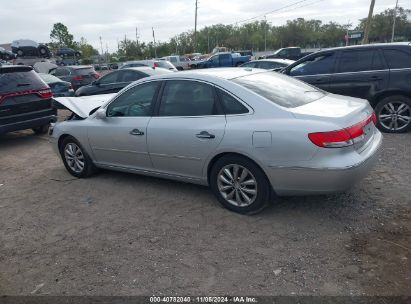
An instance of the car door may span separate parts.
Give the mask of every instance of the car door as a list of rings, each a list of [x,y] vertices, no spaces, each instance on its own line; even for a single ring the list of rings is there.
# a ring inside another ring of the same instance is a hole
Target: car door
[[[331,51],[329,52],[322,52],[319,54],[315,54],[307,58],[302,61],[297,62],[286,69],[285,73],[298,79],[306,82],[322,89],[328,90],[331,74],[334,71],[336,58],[336,51]]]
[[[200,179],[206,159],[217,147],[223,138],[226,121],[216,96],[215,89],[212,85],[203,82],[191,80],[168,80],[165,84],[157,106],[156,114],[150,121],[148,127],[148,148],[153,165],[156,170],[163,173],[194,179]]]
[[[332,93],[355,97],[367,99],[371,99],[375,94],[386,89],[389,79],[389,71],[382,59],[382,55],[379,49],[375,48],[363,48],[359,49],[352,49],[342,50],[339,55],[337,61],[336,73],[332,74],[328,91]]]
[[[233,66],[233,62],[232,55],[230,54],[221,54],[219,57],[220,62],[219,65],[221,67],[231,67]]]
[[[127,90],[115,98],[106,108],[106,119],[100,119],[94,118],[91,125],[88,129],[89,142],[93,152],[96,161],[101,164],[111,166],[143,170],[152,169],[152,164],[148,153],[147,144],[147,125],[151,118],[154,101],[160,85],[160,81],[144,82]]]

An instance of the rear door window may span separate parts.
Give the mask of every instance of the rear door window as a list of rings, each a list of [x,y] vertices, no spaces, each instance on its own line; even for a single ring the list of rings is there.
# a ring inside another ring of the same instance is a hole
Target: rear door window
[[[328,74],[333,72],[335,62],[336,54],[335,52],[330,52],[328,53],[324,53],[311,57],[307,59],[295,66],[291,68],[289,74],[292,76],[317,75],[322,74]]]
[[[339,61],[337,73],[341,73],[354,72],[366,71],[379,70],[384,69],[378,50],[358,50],[342,51]]]
[[[405,51],[392,49],[384,49],[383,51],[385,59],[387,60],[390,69],[394,69],[411,68],[411,55]]]
[[[235,98],[229,94],[219,89],[218,90],[218,94],[223,106],[225,114],[227,115],[234,114],[242,114],[247,113],[249,112],[247,108],[243,105]]]
[[[119,72],[112,72],[102,77],[99,81],[100,84],[109,84],[118,82],[118,78]]]

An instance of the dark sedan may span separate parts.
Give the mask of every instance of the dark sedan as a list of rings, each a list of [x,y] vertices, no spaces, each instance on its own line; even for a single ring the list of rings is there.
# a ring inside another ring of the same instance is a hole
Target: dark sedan
[[[143,66],[145,67],[140,67],[126,68],[109,73],[97,80],[86,86],[79,88],[75,93],[76,96],[83,96],[103,94],[116,93],[131,83],[142,78],[148,77],[153,75],[157,75],[169,73],[172,73],[172,71],[160,68],[154,68]]]
[[[60,79],[54,76],[49,74],[40,73],[38,74],[42,79],[42,80],[48,84],[52,91],[54,97],[65,97],[74,96],[74,91],[70,82],[67,82]]]

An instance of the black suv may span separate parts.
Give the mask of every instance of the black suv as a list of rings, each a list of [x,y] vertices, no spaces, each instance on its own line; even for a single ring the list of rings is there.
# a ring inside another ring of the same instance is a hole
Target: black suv
[[[25,129],[32,129],[36,133],[46,133],[50,122],[56,121],[56,111],[52,106],[52,93],[49,87],[37,74],[31,67],[25,66],[4,66],[0,68],[0,134]]]
[[[288,75],[292,76],[332,93],[367,99],[374,108],[377,116],[377,126],[384,132],[396,133],[405,132],[411,128],[411,43],[388,43],[381,44],[354,46],[335,48],[320,51],[307,56],[286,67],[282,72]]]

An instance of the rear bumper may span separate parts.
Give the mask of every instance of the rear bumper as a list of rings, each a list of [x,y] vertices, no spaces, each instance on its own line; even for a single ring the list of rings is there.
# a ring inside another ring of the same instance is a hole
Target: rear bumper
[[[368,174],[378,159],[379,151],[382,144],[382,136],[379,132],[375,136],[374,140],[363,154],[360,161],[347,166],[337,167],[269,167],[268,174],[272,185],[277,195],[305,195],[326,194],[342,192],[351,187]]]
[[[0,134],[21,130],[29,129],[39,127],[48,124],[57,120],[56,115],[56,109],[47,109],[49,110],[27,113],[14,116],[13,122],[10,122],[10,117],[7,117],[7,122],[5,123],[0,118]]]

